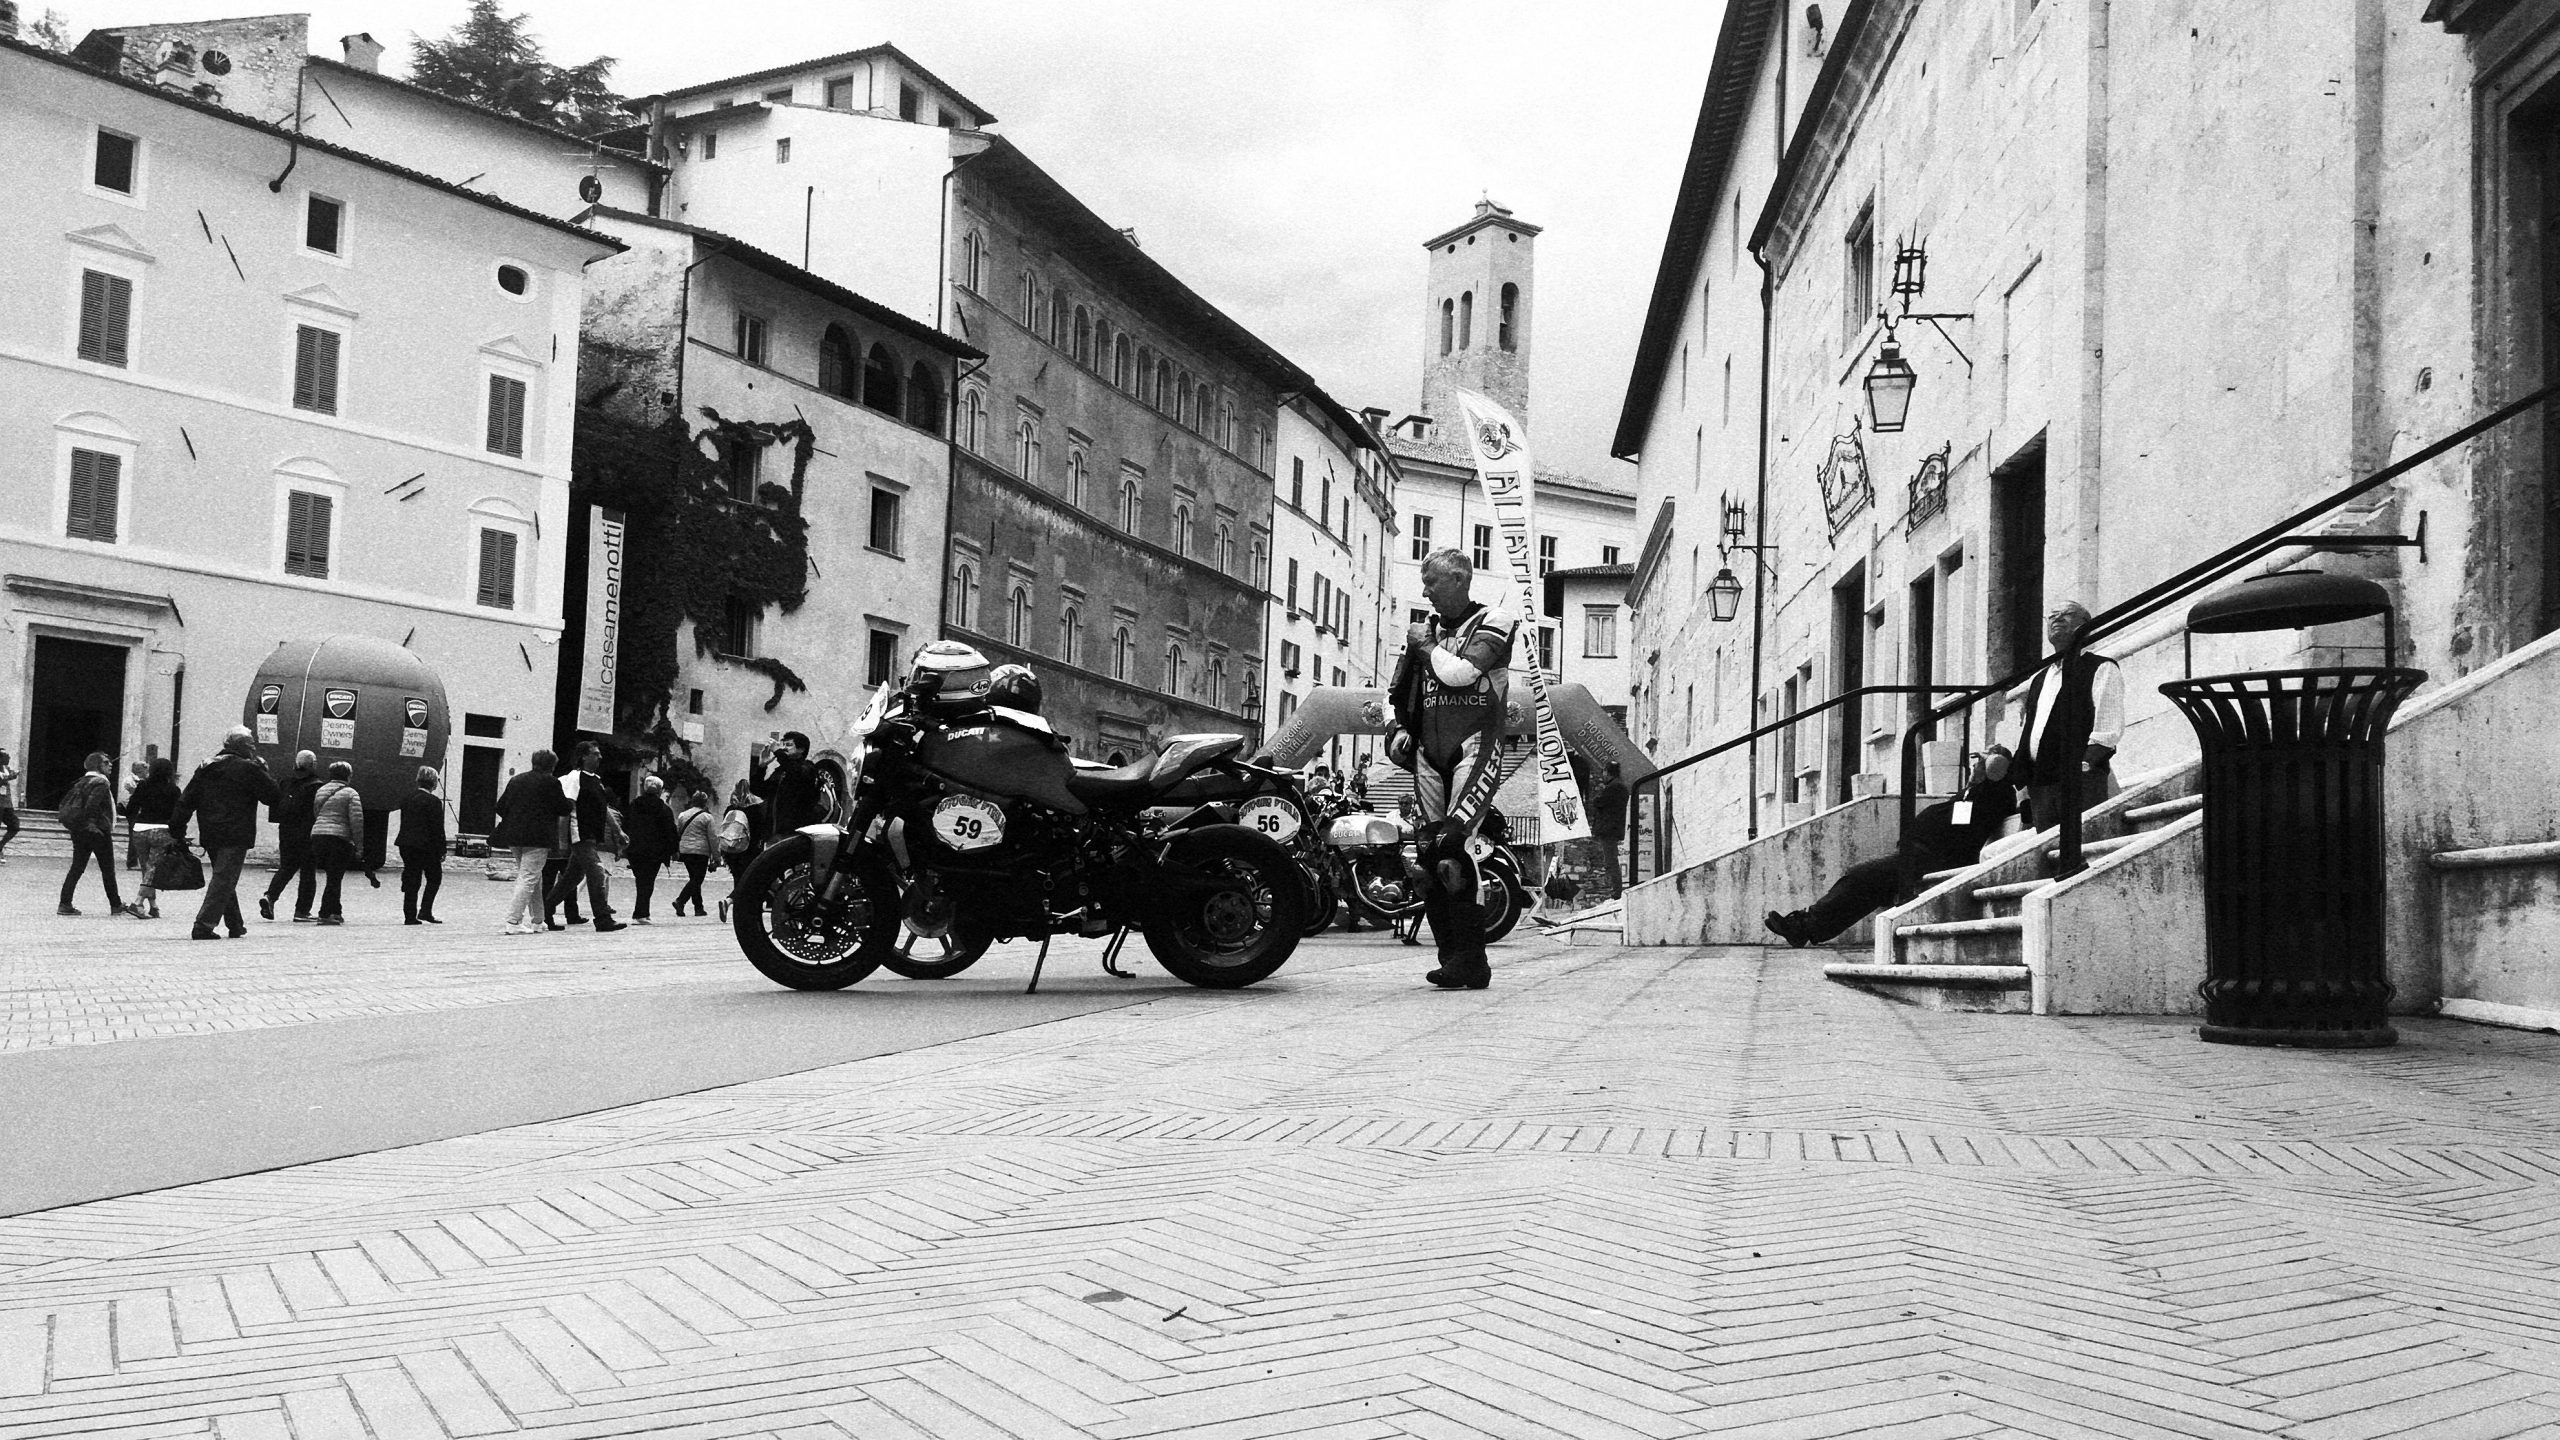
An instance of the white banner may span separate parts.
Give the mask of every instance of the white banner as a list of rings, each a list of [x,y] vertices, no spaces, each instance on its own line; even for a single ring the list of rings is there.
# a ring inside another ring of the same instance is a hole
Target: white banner
[[[614,731],[614,707],[625,552],[625,518],[619,510],[595,509],[589,544],[588,570],[576,729],[608,735]]]
[[[1467,436],[1478,474],[1497,518],[1504,553],[1508,557],[1514,610],[1522,628],[1515,645],[1525,646],[1533,705],[1538,794],[1542,817],[1541,844],[1586,838],[1590,833],[1563,736],[1555,718],[1537,645],[1542,607],[1535,567],[1532,519],[1534,488],[1532,460],[1525,444],[1525,430],[1504,408],[1480,394],[1458,389],[1453,393],[1465,414]]]

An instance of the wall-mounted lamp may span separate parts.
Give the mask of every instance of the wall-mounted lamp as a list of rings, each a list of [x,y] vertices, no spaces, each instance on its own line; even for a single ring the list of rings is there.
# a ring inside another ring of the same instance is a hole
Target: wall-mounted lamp
[[[1732,622],[1737,616],[1742,595],[1742,584],[1729,566],[1720,569],[1707,588],[1711,619],[1720,623]]]
[[[1869,429],[1876,433],[1896,433],[1904,429],[1917,374],[1904,359],[1900,348],[1889,327],[1874,364],[1862,381],[1869,409]]]
[[[1777,547],[1765,544],[1745,544],[1743,538],[1749,527],[1749,510],[1739,498],[1727,496],[1721,501],[1719,551],[1720,560],[1735,551],[1750,552],[1763,558],[1761,564],[1766,567],[1765,554]],[[1711,618],[1717,622],[1731,622],[1738,615],[1743,585],[1727,563],[1712,579],[1706,590]]]
[[[1264,706],[1263,694],[1258,686],[1249,675],[1242,699],[1242,712],[1248,721],[1259,722]]]
[[[1914,319],[1927,322],[1962,360],[1969,374],[1974,368],[1969,356],[1951,339],[1940,321],[1974,319],[1971,312],[1913,312],[1912,303],[1925,290],[1926,245],[1915,240],[1897,245],[1890,293],[1901,301],[1899,316],[1886,304],[1877,311],[1885,326],[1876,359],[1862,383],[1867,398],[1870,430],[1879,434],[1903,431],[1918,376],[1902,355],[1896,331],[1897,324]]]
[[[1742,502],[1727,495],[1721,502],[1721,532],[1720,551],[1741,545],[1747,526],[1747,511]]]

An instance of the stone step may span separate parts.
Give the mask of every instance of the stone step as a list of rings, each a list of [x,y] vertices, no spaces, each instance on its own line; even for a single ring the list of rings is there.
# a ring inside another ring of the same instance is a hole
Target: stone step
[[[2204,797],[2199,794],[2184,796],[2153,804],[2135,807],[2125,812],[2125,818],[2138,830],[2156,829],[2176,819],[2201,809]]]
[[[2017,965],[2021,959],[2023,921],[2014,915],[1963,921],[1940,922],[1899,927],[1895,933],[1895,949],[1903,967],[1957,967]]]
[[[1982,909],[1985,918],[2014,918],[2020,914],[2020,902],[2024,896],[2050,883],[2050,878],[2037,878],[2021,881],[1972,887],[1970,898]]]
[[[2014,1014],[2030,1013],[2032,1001],[2032,981],[2025,965],[1882,965],[1844,962],[1825,965],[1826,978],[1900,1002],[1937,1010]]]
[[[2101,839],[2084,840],[2082,849],[2083,861],[2093,861],[2145,838],[2145,834],[2132,834]],[[2057,841],[2046,846],[2042,852],[2048,863],[2059,863],[2060,845]]]

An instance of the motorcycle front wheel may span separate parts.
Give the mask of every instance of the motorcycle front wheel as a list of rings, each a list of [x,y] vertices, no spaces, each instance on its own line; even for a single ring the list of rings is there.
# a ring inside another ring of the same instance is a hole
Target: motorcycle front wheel
[[[1306,923],[1305,875],[1292,856],[1274,842],[1237,826],[1213,826],[1180,834],[1171,842],[1167,863],[1234,882],[1202,897],[1168,895],[1141,929],[1149,950],[1170,975],[1199,988],[1229,989],[1252,985],[1274,973],[1293,953]]]
[[[1522,914],[1521,892],[1492,866],[1482,868],[1478,888],[1479,908],[1482,915],[1484,940],[1488,945],[1502,940],[1515,928]]]
[[[841,989],[862,980],[895,952],[902,908],[894,874],[883,858],[866,852],[852,858],[844,892],[831,902],[818,893],[825,877],[817,867],[814,842],[806,835],[793,834],[767,847],[739,878],[732,910],[732,927],[745,958],[765,977],[788,988],[816,991]]]

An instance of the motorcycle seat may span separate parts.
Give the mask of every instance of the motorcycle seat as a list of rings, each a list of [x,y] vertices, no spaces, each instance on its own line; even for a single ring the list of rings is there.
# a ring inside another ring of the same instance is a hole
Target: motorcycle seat
[[[1118,767],[1088,770],[1079,768],[1067,777],[1066,788],[1071,795],[1089,805],[1125,803],[1152,796],[1156,788],[1153,779],[1156,760],[1151,756]]]

